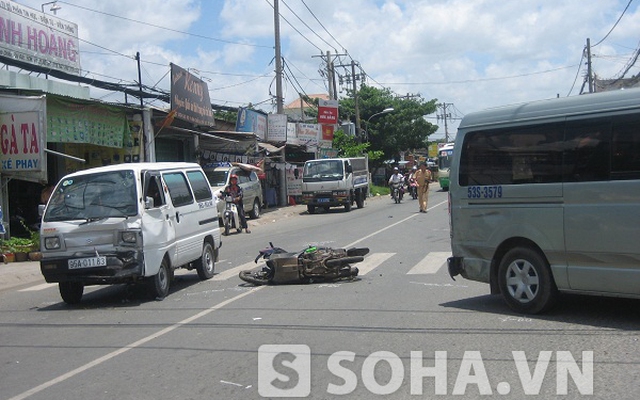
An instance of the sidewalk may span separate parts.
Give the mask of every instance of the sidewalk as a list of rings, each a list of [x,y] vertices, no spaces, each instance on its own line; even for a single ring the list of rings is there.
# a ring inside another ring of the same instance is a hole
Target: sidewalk
[[[35,283],[46,283],[40,271],[40,263],[37,261],[27,261],[23,262],[0,263],[0,292],[12,288]]]

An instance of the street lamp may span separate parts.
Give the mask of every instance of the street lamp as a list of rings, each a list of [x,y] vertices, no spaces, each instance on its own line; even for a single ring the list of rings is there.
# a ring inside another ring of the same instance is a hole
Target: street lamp
[[[368,136],[369,122],[372,118],[377,116],[380,115],[392,112],[394,111],[394,108],[392,107],[388,107],[381,111],[372,115],[366,120],[366,124],[367,130],[365,131],[366,135],[366,139],[367,141],[369,140]]]
[[[45,9],[44,9],[46,5],[51,5],[50,11],[52,11],[55,16],[58,9],[59,11],[62,7],[56,3],[58,2],[56,1],[51,1],[42,4],[41,7],[42,12],[45,13]]]

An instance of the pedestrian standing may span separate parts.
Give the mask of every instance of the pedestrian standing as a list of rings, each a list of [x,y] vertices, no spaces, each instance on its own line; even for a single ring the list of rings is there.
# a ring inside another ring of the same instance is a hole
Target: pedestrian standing
[[[431,180],[431,171],[426,167],[426,163],[420,163],[420,169],[416,172],[415,177],[418,187],[419,212],[427,213],[428,197],[428,192],[429,184]]]

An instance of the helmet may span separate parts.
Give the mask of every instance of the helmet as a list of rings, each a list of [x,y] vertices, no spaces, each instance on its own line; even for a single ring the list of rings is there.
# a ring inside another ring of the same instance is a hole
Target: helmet
[[[417,166],[414,165],[412,168],[413,170],[417,170]]]
[[[394,167],[394,171],[398,171],[398,167]]]

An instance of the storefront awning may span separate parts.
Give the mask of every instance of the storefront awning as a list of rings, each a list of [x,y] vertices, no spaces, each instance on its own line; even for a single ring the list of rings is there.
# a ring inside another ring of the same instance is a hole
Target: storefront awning
[[[268,143],[263,142],[259,142],[258,145],[259,149],[267,152],[267,155],[270,154],[281,152],[285,147],[285,145],[278,147]]]

